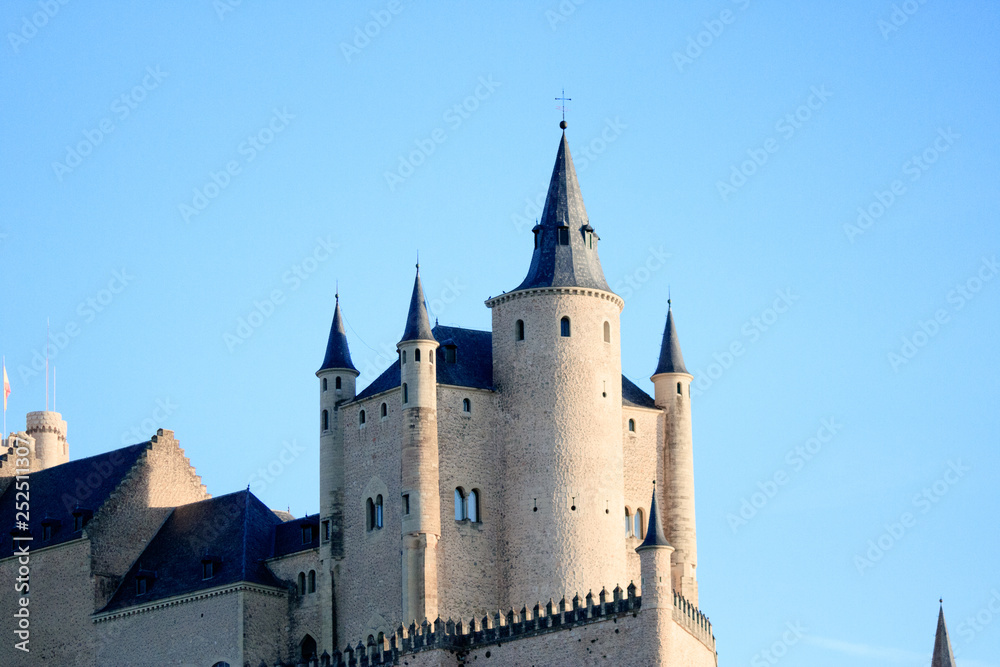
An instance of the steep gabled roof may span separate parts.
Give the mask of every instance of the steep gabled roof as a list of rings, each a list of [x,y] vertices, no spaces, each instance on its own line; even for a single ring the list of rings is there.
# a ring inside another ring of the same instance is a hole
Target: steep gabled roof
[[[243,582],[284,588],[263,562],[273,554],[275,527],[281,523],[280,519],[247,490],[176,507],[123,578],[118,589],[101,613],[122,609],[180,595],[192,594],[202,590]],[[137,595],[136,584],[140,571],[156,575],[149,583],[145,594]],[[207,557],[214,561],[214,577],[202,579],[202,560]]]
[[[610,291],[602,270],[598,254],[597,243],[591,241],[588,235],[593,233],[586,211],[566,137],[563,131],[557,152],[541,220],[532,231],[537,234],[536,243],[527,275],[522,283],[513,291],[537,287],[562,286],[586,287]],[[568,228],[568,243],[559,243],[560,228]]]
[[[30,532],[33,538],[31,549],[37,549],[62,543],[81,536],[82,531],[74,531],[73,511],[78,506],[93,514],[97,513],[152,443],[148,441],[89,457],[75,460],[30,474]],[[6,532],[16,527],[15,507],[17,484],[14,480],[0,497],[0,522]],[[8,533],[0,541],[0,559],[13,554],[12,541]],[[42,526],[43,520],[54,520],[51,540],[43,541]]]
[[[493,389],[492,366],[492,339],[491,332],[439,325],[433,328],[431,334],[441,347],[455,346],[455,363],[447,362],[440,348],[436,356],[436,378],[438,383],[450,385],[486,389]],[[356,397],[359,400],[400,386],[401,379],[399,358]]]
[[[324,360],[318,372],[328,369],[344,369],[357,370],[351,359],[347,338],[339,303],[339,293],[336,297],[335,309]]]

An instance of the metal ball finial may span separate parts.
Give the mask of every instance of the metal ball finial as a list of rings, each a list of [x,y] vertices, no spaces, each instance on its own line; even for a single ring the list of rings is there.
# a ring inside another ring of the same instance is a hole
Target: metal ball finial
[[[564,120],[562,120],[559,125],[559,127],[563,130],[564,130],[568,127],[568,123]]]

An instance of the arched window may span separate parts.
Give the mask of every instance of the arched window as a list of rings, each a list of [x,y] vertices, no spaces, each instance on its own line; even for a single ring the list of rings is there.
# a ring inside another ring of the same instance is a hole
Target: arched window
[[[637,509],[634,518],[634,536],[640,539],[644,539],[645,535],[645,529],[644,518],[642,509]]]
[[[335,389],[339,389],[338,390],[342,388],[342,379],[340,376],[336,376],[335,379]]]
[[[518,319],[515,324],[515,340],[519,341],[524,340],[525,335],[524,328],[524,324],[523,320]]]
[[[216,663],[211,667],[230,667],[230,664],[226,662],[222,661]]]
[[[471,402],[469,398],[464,398],[462,402],[462,409],[464,413],[471,413]]]
[[[372,498],[368,498],[366,502],[366,529],[371,532],[375,527],[375,506]]]
[[[303,596],[306,592],[305,573],[301,571],[298,575],[298,593]]]
[[[380,416],[384,418],[385,417],[387,416],[387,403],[383,402],[380,407]]]
[[[481,521],[480,503],[480,493],[477,489],[473,489],[469,494],[467,501],[467,515],[469,520],[474,523],[477,523]]]
[[[376,646],[379,651],[384,650],[385,645],[384,638],[384,632],[379,632],[376,638]]]
[[[461,487],[456,488],[454,493],[455,513],[455,521],[461,521],[467,518],[467,508],[465,492]]]
[[[420,350],[415,348],[414,353],[414,361],[416,362],[420,362],[421,358],[420,357]]]
[[[635,432],[636,428],[635,427],[635,420],[633,419],[629,419],[628,422],[628,431],[633,432]]]
[[[434,350],[430,350],[429,353],[429,363],[433,364],[434,362]]]
[[[324,377],[322,380],[322,391],[327,391],[328,387],[328,379]]]
[[[611,328],[609,322],[604,322],[603,328],[604,342],[609,343],[611,342]]]
[[[402,383],[402,401],[404,404],[408,403],[408,388],[406,383]]]
[[[682,383],[678,382],[677,385],[677,393],[678,395],[682,395]]]
[[[310,570],[308,577],[308,593],[315,593],[316,589],[316,574],[314,570]]]
[[[324,432],[329,430],[329,414],[327,410],[322,410],[322,429]]]
[[[306,662],[316,656],[317,646],[315,639],[307,634],[303,639],[300,646],[301,661]]]
[[[632,518],[628,506],[625,509],[625,522],[626,536],[632,536],[633,532],[633,527]]]
[[[561,320],[561,337],[570,337],[570,319],[567,317],[563,317]]]
[[[377,529],[381,529],[383,526],[383,499],[381,495],[377,495],[375,502],[375,520],[374,527]]]
[[[363,426],[366,422],[366,414],[365,410],[361,410],[359,413],[359,424]]]
[[[401,353],[401,360],[402,364],[405,364],[406,362],[406,352],[404,349]]]

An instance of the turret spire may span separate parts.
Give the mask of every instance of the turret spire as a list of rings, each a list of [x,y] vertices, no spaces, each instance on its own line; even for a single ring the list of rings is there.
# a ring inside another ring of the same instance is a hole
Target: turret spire
[[[434,340],[429,321],[422,285],[419,274],[419,262],[416,266],[416,275],[405,328],[400,342],[415,340]]]
[[[646,535],[644,540],[640,546],[636,548],[637,552],[645,549],[659,547],[672,547],[666,538],[659,514],[657,501],[655,479],[653,482],[653,489]]]
[[[328,369],[347,369],[357,371],[351,359],[349,348],[339,303],[339,287],[335,297],[335,310],[332,323],[325,355],[320,371]]]
[[[597,251],[598,237],[589,222],[566,137],[564,131],[561,137],[541,219],[532,230],[535,235],[535,245],[528,274],[516,290],[538,287],[563,286],[584,287],[610,291],[602,270]]]
[[[688,373],[684,364],[677,333],[672,314],[671,301],[668,297],[668,313],[662,340],[658,364],[654,374],[669,373]]]
[[[943,601],[939,600],[941,606],[939,610],[939,614],[936,634],[932,658],[931,667],[955,667],[955,662],[943,613]]]

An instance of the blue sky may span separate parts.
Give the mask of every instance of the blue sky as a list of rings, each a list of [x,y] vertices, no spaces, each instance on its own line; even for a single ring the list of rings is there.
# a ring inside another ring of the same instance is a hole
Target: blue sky
[[[68,421],[72,456],[85,457],[172,427],[213,495],[253,486],[265,503],[300,515],[317,511],[317,381],[338,279],[352,353],[366,384],[386,365],[403,326],[417,250],[432,312],[444,324],[490,328],[485,298],[516,286],[528,266],[535,203],[547,184],[559,137],[555,97],[567,90],[570,145],[609,283],[627,300],[622,317],[624,373],[649,391],[670,288],[686,363],[700,389],[694,403],[701,604],[715,625],[721,665],[927,665],[941,595],[961,666],[1000,666],[1000,581],[997,520],[1000,429],[998,227],[1000,6],[989,2],[691,3],[503,2],[237,3],[4,2],[0,51],[0,260],[0,342],[12,384],[8,431],[46,403],[42,357],[48,318],[58,382],[57,407]],[[283,472],[264,482],[257,471],[278,460]]]

